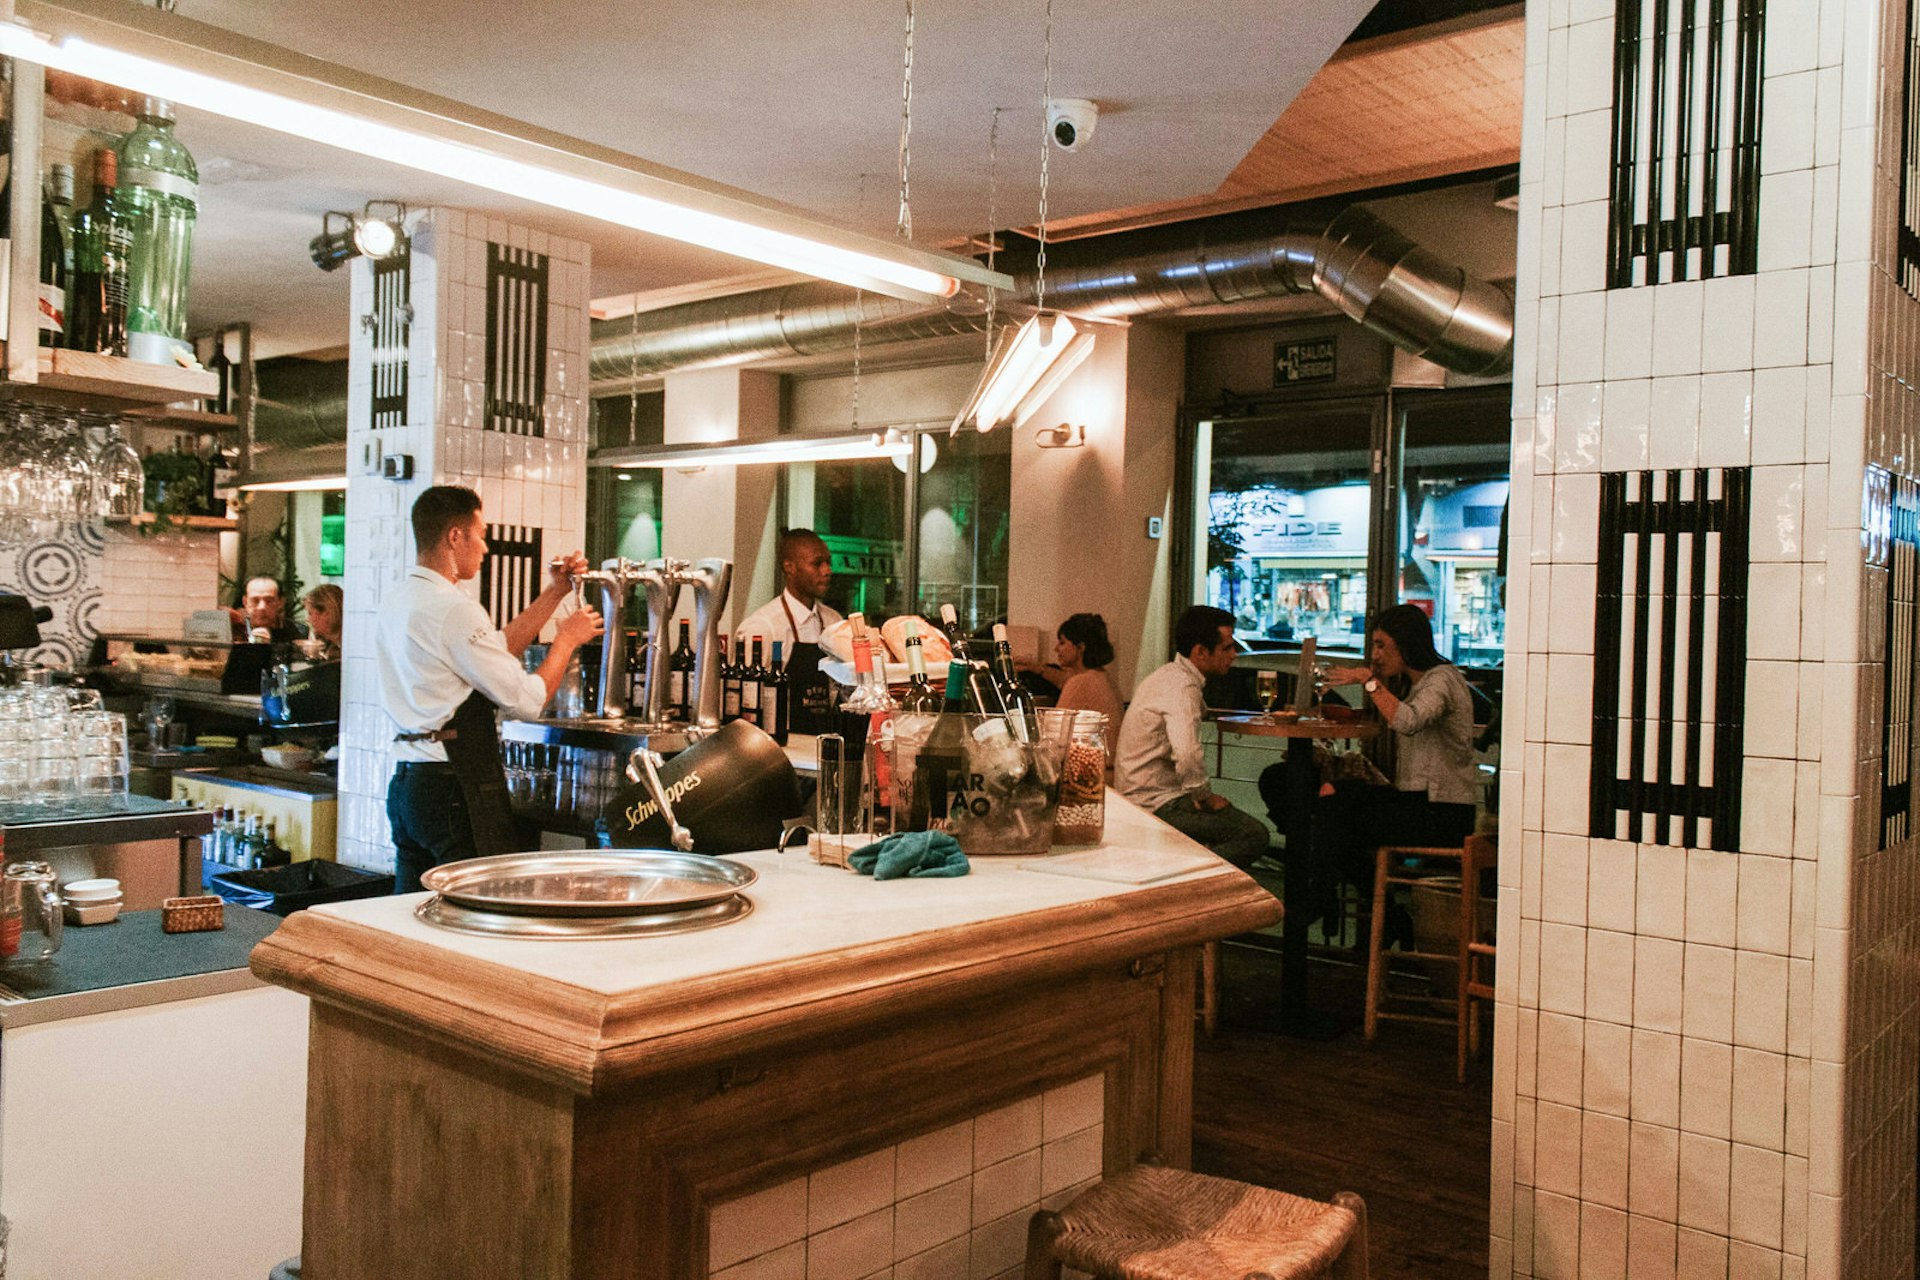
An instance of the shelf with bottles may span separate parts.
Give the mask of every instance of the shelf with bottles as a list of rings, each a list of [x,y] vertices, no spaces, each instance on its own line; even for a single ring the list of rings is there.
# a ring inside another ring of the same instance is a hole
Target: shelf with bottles
[[[230,532],[239,530],[238,522],[235,518],[197,515],[170,516],[166,524],[172,529],[191,532]],[[152,526],[161,522],[159,516],[152,512],[144,512],[132,517],[106,517],[106,524],[135,527]]]

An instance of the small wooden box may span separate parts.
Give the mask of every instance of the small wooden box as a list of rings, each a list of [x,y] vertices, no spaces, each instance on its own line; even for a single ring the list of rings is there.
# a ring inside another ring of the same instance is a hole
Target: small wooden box
[[[167,934],[224,930],[224,902],[219,897],[211,895],[167,898],[162,905],[162,930]]]

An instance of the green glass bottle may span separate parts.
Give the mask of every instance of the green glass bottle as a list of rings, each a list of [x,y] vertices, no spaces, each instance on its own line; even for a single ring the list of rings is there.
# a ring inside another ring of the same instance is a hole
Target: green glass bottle
[[[133,236],[129,257],[128,354],[134,359],[157,364],[174,364],[175,351],[187,338],[187,294],[197,207],[197,168],[192,156],[175,134],[172,104],[150,97],[142,103],[138,126],[119,145],[118,199]]]

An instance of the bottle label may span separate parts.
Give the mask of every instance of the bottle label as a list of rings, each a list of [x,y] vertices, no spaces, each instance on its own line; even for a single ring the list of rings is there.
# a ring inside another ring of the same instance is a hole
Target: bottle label
[[[197,184],[181,176],[145,168],[128,168],[120,171],[118,176],[121,187],[138,187],[175,197],[197,204]]]
[[[43,334],[64,335],[66,318],[66,291],[61,287],[42,281],[38,286],[39,331]]]
[[[757,682],[744,684],[742,688],[741,702],[743,714],[749,716],[757,716],[761,703],[761,686]]]
[[[723,714],[730,719],[738,717],[740,713],[741,699],[739,690],[730,688],[725,691],[723,698]]]
[[[677,706],[685,702],[686,674],[682,671],[674,670],[669,673],[668,700],[670,706]]]

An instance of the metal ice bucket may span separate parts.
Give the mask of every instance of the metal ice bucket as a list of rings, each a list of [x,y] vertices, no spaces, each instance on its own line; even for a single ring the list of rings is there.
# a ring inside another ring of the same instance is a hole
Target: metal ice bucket
[[[1004,718],[944,713],[937,715],[899,714],[894,721],[893,748],[894,821],[896,830],[943,830],[951,833],[968,855],[1045,854],[1051,849],[1062,767],[1071,734],[1073,712],[1048,709],[1038,712],[1037,730],[1029,742],[1021,742]]]

